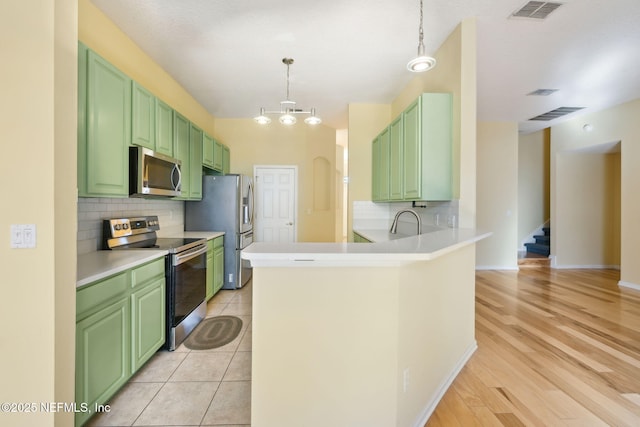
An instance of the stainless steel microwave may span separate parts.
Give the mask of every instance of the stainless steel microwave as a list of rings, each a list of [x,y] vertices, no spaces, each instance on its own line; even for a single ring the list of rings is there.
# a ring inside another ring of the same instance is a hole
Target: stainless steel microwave
[[[177,159],[158,153],[143,147],[130,147],[129,152],[129,178],[130,196],[135,197],[162,196],[172,197],[181,195],[181,161]]]

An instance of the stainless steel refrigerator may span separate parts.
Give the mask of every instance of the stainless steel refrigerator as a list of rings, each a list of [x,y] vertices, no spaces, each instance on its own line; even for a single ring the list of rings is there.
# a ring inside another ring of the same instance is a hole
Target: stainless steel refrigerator
[[[203,176],[203,196],[201,201],[186,201],[185,206],[185,231],[224,231],[224,280],[223,289],[235,289],[244,286],[251,277],[252,271],[248,262],[240,258],[241,251],[253,242],[253,187],[251,178],[245,175],[232,174],[220,176],[207,175]]]

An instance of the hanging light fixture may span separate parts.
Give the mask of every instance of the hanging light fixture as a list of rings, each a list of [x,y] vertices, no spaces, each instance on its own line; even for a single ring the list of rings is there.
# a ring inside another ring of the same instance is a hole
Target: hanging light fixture
[[[407,65],[407,70],[414,72],[423,72],[435,67],[436,63],[436,59],[425,55],[425,50],[423,40],[423,0],[420,0],[420,15],[419,32],[418,53],[417,57],[411,60]]]
[[[308,111],[301,110],[296,108],[296,102],[289,99],[289,74],[290,65],[294,63],[294,59],[290,58],[283,58],[282,61],[287,67],[286,82],[286,99],[280,102],[280,110],[276,111],[267,111],[261,107],[259,116],[258,116],[253,119],[260,124],[268,124],[272,121],[267,115],[274,114],[280,114],[279,122],[284,125],[292,125],[297,122],[296,115],[301,114],[308,114],[309,116],[305,118],[304,122],[310,125],[321,124],[321,119],[316,114],[315,108],[312,108]]]

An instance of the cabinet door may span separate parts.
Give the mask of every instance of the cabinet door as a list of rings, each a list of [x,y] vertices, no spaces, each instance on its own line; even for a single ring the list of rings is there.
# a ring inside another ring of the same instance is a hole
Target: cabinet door
[[[421,132],[422,144],[422,187],[421,196],[423,200],[449,200],[453,198],[452,154],[452,95],[447,93],[426,93],[421,96],[421,121],[422,127]]]
[[[181,171],[182,175],[181,188],[181,194],[180,199],[184,199],[188,198],[190,190],[190,122],[183,116],[177,112],[174,112],[174,157],[181,161]]]
[[[389,170],[389,200],[401,200],[403,196],[403,163],[403,153],[402,116],[398,116],[390,125]]]
[[[222,149],[223,151],[223,163],[222,170],[223,174],[229,174],[230,172],[230,151],[229,147],[223,145]]]
[[[165,277],[158,278],[149,285],[139,290],[132,293],[131,299],[132,321],[132,372],[136,371],[165,343]]]
[[[422,166],[421,145],[421,112],[419,98],[407,108],[403,113],[403,133],[404,137],[403,158],[404,171],[403,172],[403,200],[418,200],[421,196],[421,170]]]
[[[133,82],[132,91],[132,144],[142,146],[155,151],[155,113],[156,101],[154,95],[136,82]]]
[[[221,172],[223,171],[223,145],[219,142],[215,140],[214,141],[214,154],[213,158],[214,160],[213,164],[213,168],[218,171]]]
[[[213,138],[206,134],[203,134],[203,157],[202,162],[203,166],[210,168],[214,168],[214,151],[215,151],[214,147],[215,143]]]
[[[104,403],[126,382],[131,373],[130,356],[130,333],[131,329],[129,299],[126,297],[106,307],[76,324],[76,400],[78,404],[85,402],[89,405],[90,413],[76,413],[76,421],[79,426],[92,415],[96,403]]]
[[[173,109],[167,104],[156,98],[155,108],[156,114],[155,151],[165,155],[173,157],[174,153],[173,144],[173,139],[174,135],[173,128]]]
[[[128,149],[131,139],[131,80],[124,74],[90,49],[87,53],[88,66],[87,70],[86,117],[86,144],[77,160],[85,164],[84,170],[85,176],[78,178],[86,181],[78,187],[82,196],[128,197]]]
[[[191,141],[190,148],[190,183],[189,200],[197,200],[202,198],[202,174],[203,154],[202,150],[203,142],[203,131],[191,123],[190,132],[190,137]]]
[[[379,162],[378,171],[379,175],[378,179],[379,193],[379,199],[382,201],[386,201],[390,199],[389,171],[390,161],[389,152],[390,140],[389,127],[380,134],[379,151]]]
[[[207,258],[206,263],[207,263],[206,267],[207,271],[206,276],[206,300],[208,301],[214,294],[214,255],[213,242],[211,239],[208,243]]]
[[[214,249],[213,262],[213,293],[214,295],[222,288],[224,280],[224,248],[221,246]]]
[[[380,162],[380,136],[377,136],[372,142],[372,201],[380,201],[380,168],[379,170]]]

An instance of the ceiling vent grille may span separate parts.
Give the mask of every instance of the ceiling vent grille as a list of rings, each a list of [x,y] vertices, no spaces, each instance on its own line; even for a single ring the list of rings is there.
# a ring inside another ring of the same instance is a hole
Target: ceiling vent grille
[[[558,91],[558,89],[538,89],[534,91],[527,94],[527,96],[548,96]]]
[[[548,15],[562,5],[562,3],[550,2],[534,1],[530,1],[520,9],[515,12],[510,16],[520,18],[526,18],[533,19],[542,20],[548,17]]]
[[[549,121],[585,108],[586,107],[562,107],[555,109],[548,112],[529,119],[531,121]]]

